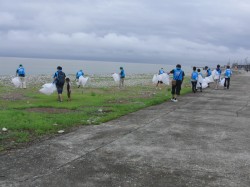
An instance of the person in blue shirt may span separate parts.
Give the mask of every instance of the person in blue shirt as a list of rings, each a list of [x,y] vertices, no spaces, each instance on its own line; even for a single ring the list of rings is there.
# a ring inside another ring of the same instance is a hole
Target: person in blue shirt
[[[16,76],[18,76],[21,82],[21,84],[20,88],[22,88],[26,89],[26,85],[25,76],[26,75],[25,70],[22,64],[20,64],[18,69],[16,71]]]
[[[84,74],[83,70],[81,70],[77,72],[76,75],[76,82],[78,86],[78,88],[80,88],[79,79],[81,76],[84,76]]]
[[[172,97],[171,101],[176,102],[178,102],[177,97],[177,95],[180,95],[181,86],[184,79],[185,74],[183,70],[181,69],[181,65],[179,64],[177,64],[175,69],[174,69],[167,74],[173,74],[172,87]]]
[[[120,74],[120,79],[119,88],[120,88],[124,87],[125,73],[124,69],[122,68],[124,67],[120,67],[120,71],[119,76]]]
[[[198,78],[198,74],[196,70],[196,67],[193,67],[193,72],[191,73],[191,77],[192,89],[193,93],[196,93],[196,90]]]
[[[212,73],[211,69],[207,66],[205,66],[206,73],[206,77],[208,77],[212,75]],[[210,87],[210,83],[208,83],[208,87]]]
[[[165,73],[162,67],[159,71],[158,75],[162,75],[161,74]],[[158,80],[157,84],[156,85],[157,88],[159,84],[163,84],[163,82]]]
[[[215,89],[217,90],[219,86],[221,76],[221,72],[220,65],[219,66],[218,64],[216,69],[214,78],[215,82]]]
[[[57,90],[58,94],[58,101],[61,102],[63,101],[62,94],[65,81],[66,76],[64,72],[62,71],[62,67],[60,66],[58,66],[53,78],[54,78],[54,82],[56,85]]]
[[[232,73],[232,69],[231,71],[230,66],[227,66],[227,68],[224,73],[225,79],[224,88],[227,89],[225,88],[229,89],[230,84],[230,80]]]

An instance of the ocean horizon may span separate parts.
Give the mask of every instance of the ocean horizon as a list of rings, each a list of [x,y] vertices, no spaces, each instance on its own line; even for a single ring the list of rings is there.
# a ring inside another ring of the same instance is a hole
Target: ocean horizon
[[[42,75],[53,74],[56,70],[57,66],[63,66],[63,71],[67,74],[74,74],[81,69],[83,70],[85,74],[91,75],[95,75],[95,74],[99,75],[106,74],[118,73],[120,67],[123,67],[127,75],[128,74],[157,74],[160,68],[164,68],[165,72],[168,72],[175,68],[175,65],[169,64],[158,64],[140,63],[118,62],[99,61],[77,60],[54,59],[34,58],[29,58],[7,57],[0,57],[0,62],[1,66],[0,71],[0,75],[15,75],[16,70],[21,63],[24,67],[27,75]],[[182,69],[186,72],[191,72],[191,67],[186,66],[182,64]]]

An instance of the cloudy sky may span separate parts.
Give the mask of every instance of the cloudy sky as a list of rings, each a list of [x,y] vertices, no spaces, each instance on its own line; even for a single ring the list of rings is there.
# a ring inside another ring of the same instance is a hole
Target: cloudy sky
[[[99,60],[174,64],[176,63],[202,65],[207,64],[227,63],[230,57],[231,61],[244,59],[250,55],[250,0],[244,0],[124,0],[21,0],[0,0],[0,56],[51,58],[66,59]]]

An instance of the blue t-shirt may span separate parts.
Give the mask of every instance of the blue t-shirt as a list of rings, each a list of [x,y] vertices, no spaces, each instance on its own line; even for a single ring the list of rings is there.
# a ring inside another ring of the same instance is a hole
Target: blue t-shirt
[[[198,72],[194,71],[193,70],[191,77],[191,78],[193,81],[197,81],[198,79]]]
[[[226,78],[230,78],[232,74],[232,73],[231,69],[226,69],[225,73],[224,74]]]
[[[25,69],[23,67],[19,67],[16,72],[18,75],[19,76],[24,77],[25,75]]]
[[[159,75],[163,74],[164,72],[164,70],[160,69],[159,71]]]
[[[120,73],[120,77],[123,78],[125,78],[125,71],[122,69]]]
[[[78,71],[76,74],[76,79],[79,79],[80,76],[84,76],[84,75],[83,71]]]

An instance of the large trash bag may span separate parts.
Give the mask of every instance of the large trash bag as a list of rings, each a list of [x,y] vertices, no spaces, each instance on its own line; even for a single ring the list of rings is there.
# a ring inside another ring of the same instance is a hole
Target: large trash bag
[[[221,78],[223,79],[220,79],[219,85],[222,86],[224,86],[225,80],[225,78]]]
[[[88,81],[89,79],[89,77],[85,77],[81,76],[79,78],[79,85],[82,85],[84,87]]]
[[[156,84],[158,83],[158,79],[156,73],[153,77],[152,81],[155,85]]]
[[[19,77],[16,77],[12,79],[12,83],[13,83],[15,87],[20,87],[21,86],[21,82]]]
[[[117,73],[113,73],[115,74],[112,74],[112,76],[115,82],[119,82],[120,81],[120,77]]]
[[[39,91],[40,92],[47,95],[51,95],[53,93],[57,90],[56,85],[53,83],[46,83],[46,85],[45,83]]]
[[[162,77],[163,79],[162,75],[161,73],[161,75],[157,75],[157,79],[158,81],[162,81]]]
[[[202,88],[204,89],[208,87],[208,83],[204,81],[202,83]]]
[[[210,83],[214,82],[213,75],[208,76],[210,77],[206,77],[204,81],[206,81],[206,83]]]
[[[165,73],[163,73],[162,75],[161,73],[162,81],[163,83],[167,85],[171,84],[168,82],[170,82],[169,79],[169,75]]]

